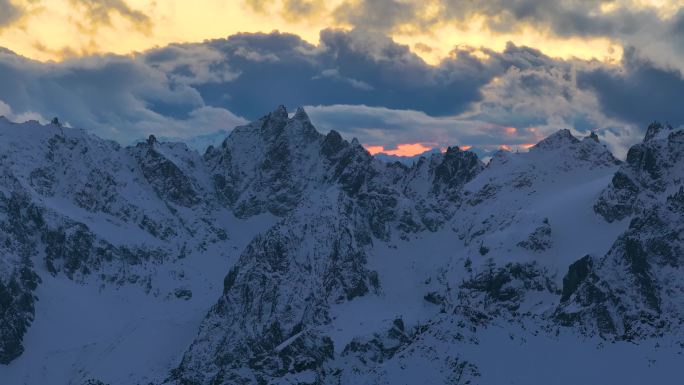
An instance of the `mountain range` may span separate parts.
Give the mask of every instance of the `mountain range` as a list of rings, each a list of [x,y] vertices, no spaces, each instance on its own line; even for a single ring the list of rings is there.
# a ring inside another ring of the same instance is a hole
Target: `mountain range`
[[[127,147],[60,124],[14,123],[0,117],[0,384],[154,385],[311,384],[678,384],[684,344],[684,130],[652,123],[643,141],[630,149],[624,162],[615,158],[594,133],[579,139],[568,130],[558,131],[524,152],[497,151],[485,165],[475,153],[454,147],[424,156],[407,165],[372,157],[356,140],[346,141],[338,132],[319,133],[302,108],[290,115],[282,106],[260,119],[235,129],[221,142],[200,153],[181,143],[162,142],[153,137]]]

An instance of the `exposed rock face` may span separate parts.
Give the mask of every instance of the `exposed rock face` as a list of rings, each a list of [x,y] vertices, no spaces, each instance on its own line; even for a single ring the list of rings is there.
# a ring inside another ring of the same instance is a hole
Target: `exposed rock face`
[[[503,315],[519,317],[521,312],[529,316],[533,316],[530,310],[521,307],[525,300],[525,296],[538,292],[555,296],[558,292],[549,272],[534,263],[518,264],[511,263],[499,268],[490,260],[484,270],[461,284],[462,293],[460,306],[467,309],[466,314],[480,314],[480,321]]]
[[[626,162],[614,176],[611,184],[602,193],[593,209],[609,221],[630,218],[629,228],[619,237],[605,256],[589,260],[568,273],[568,289],[564,288],[563,300],[568,300],[561,308],[561,317],[566,323],[582,325],[585,329],[611,335],[617,338],[632,339],[662,335],[684,323],[684,313],[681,300],[684,288],[681,270],[684,247],[681,237],[683,230],[684,212],[680,209],[684,164],[684,130],[668,129],[654,122],[649,128],[644,142],[633,146],[629,151]]]
[[[551,239],[552,231],[549,222],[545,219],[543,223],[532,232],[528,237],[528,238],[516,244],[520,247],[533,251],[541,251],[549,249],[552,245],[552,237]]]
[[[36,299],[33,293],[41,279],[34,272],[31,256],[37,252],[34,243],[37,239],[31,235],[36,233],[44,224],[41,211],[29,202],[27,197],[16,194],[5,196],[0,192],[0,251],[4,259],[0,262],[0,272],[5,272],[0,278],[0,364],[7,364],[20,355],[23,351],[22,338],[34,317],[34,304]]]
[[[644,142],[631,147],[627,155],[626,162],[613,177],[611,186],[604,191],[595,206],[595,210],[608,221],[621,220],[643,210],[642,206],[647,205],[651,197],[663,194],[677,178],[680,178],[681,170],[678,169],[682,156],[681,144],[684,140],[684,135],[681,130],[675,131],[671,128],[667,129],[663,127],[658,123],[654,123],[649,126]]]
[[[296,368],[320,369],[322,360],[330,359],[329,339],[312,331],[278,354],[291,354],[293,362],[281,362],[278,370],[266,355],[267,347],[278,340],[328,322],[328,304],[347,301],[379,290],[378,275],[366,267],[366,250],[374,238],[389,239],[393,233],[406,234],[436,227],[435,216],[446,220],[450,212],[439,207],[444,191],[456,189],[474,177],[483,167],[474,155],[453,149],[430,160],[429,170],[398,168],[375,160],[357,143],[347,143],[335,132],[319,135],[301,108],[290,118],[284,108],[280,108],[248,126],[236,128],[220,148],[209,148],[202,158],[182,144],[159,143],[153,135],[146,142],[127,148],[54,125],[44,127],[34,123],[18,133],[7,127],[2,208],[7,218],[2,227],[6,248],[0,285],[3,303],[2,359],[6,364],[23,351],[21,340],[34,315],[34,291],[40,281],[35,269],[80,282],[98,280],[115,285],[139,284],[151,296],[160,291],[149,272],[153,265],[166,264],[229,238],[219,216],[227,209],[244,218],[267,212],[283,218],[280,224],[253,240],[226,279],[224,296],[215,307],[214,316],[226,323],[221,330],[243,336],[228,347],[220,344],[219,372],[235,351],[243,351],[244,364],[254,366],[256,375],[278,377]],[[185,301],[192,298],[191,290],[177,286],[168,294]],[[138,242],[103,229],[101,219],[123,232],[134,234]],[[233,318],[239,309],[252,308],[254,319]],[[403,191],[409,183],[432,186],[409,194]],[[427,203],[419,211],[412,207],[411,198],[418,196]],[[278,292],[295,281],[288,292]],[[254,329],[244,329],[247,321]],[[262,349],[253,348],[257,340]]]
[[[163,199],[183,207],[191,207],[199,203],[199,195],[193,186],[193,182],[172,160],[165,157],[159,150],[155,149],[156,140],[153,136],[145,143],[139,143],[133,151],[134,155],[138,161],[142,172],[145,178],[159,196]],[[186,148],[180,151],[190,151]]]
[[[271,161],[272,153],[265,153],[256,177],[248,177],[248,183],[266,187],[283,211],[268,209],[275,214],[288,213],[279,224],[250,244],[226,278],[223,296],[204,322],[199,335],[174,374],[173,381],[180,383],[256,383],[299,378],[304,372],[320,381],[328,381],[330,377],[328,362],[336,358],[332,342],[321,330],[331,322],[329,311],[331,305],[380,291],[377,273],[367,269],[367,251],[374,239],[387,240],[394,234],[402,235],[429,228],[423,219],[427,214],[412,207],[411,199],[419,195],[424,201],[439,202],[478,174],[483,166],[475,155],[452,148],[443,156],[434,157],[429,168],[424,161],[411,168],[393,166],[376,161],[360,145],[346,142],[334,131],[323,137],[314,131],[301,109],[290,119],[278,110],[256,123],[239,129],[235,135],[246,136],[256,130],[266,130],[263,136],[276,138],[280,135],[297,144],[282,142],[278,146],[292,148],[277,161]],[[250,195],[249,201],[263,209],[266,196]],[[408,185],[417,184],[433,186],[423,191],[406,190]],[[243,144],[231,135],[227,147],[244,148]],[[279,201],[278,196],[289,196],[287,200]],[[244,214],[240,206],[237,202],[237,212]],[[277,163],[280,171],[272,169]]]
[[[204,158],[213,175],[215,188],[224,201],[233,207],[238,216],[245,217],[262,213],[266,211],[279,216],[284,215],[296,206],[309,185],[322,182],[321,166],[316,162],[320,159],[318,154],[324,137],[314,129],[305,112],[300,108],[291,120],[284,107],[280,106],[277,110],[249,125],[237,127],[223,143],[220,149],[213,149],[205,154]]]
[[[527,338],[546,342],[584,334],[613,341],[628,340],[638,344],[648,338],[675,338],[684,321],[681,235],[684,231],[684,131],[652,124],[644,142],[633,147],[623,165],[592,135],[579,140],[567,130],[558,131],[524,153],[498,152],[486,166],[472,153],[455,147],[421,158],[411,166],[377,160],[356,141],[345,141],[338,132],[318,133],[302,108],[291,115],[281,107],[260,119],[235,129],[222,144],[200,155],[181,144],[160,142],[153,136],[135,146],[122,147],[75,130],[32,123],[16,127],[0,121],[0,363],[14,365],[33,347],[25,344],[26,332],[41,314],[42,286],[70,283],[92,296],[111,287],[129,295],[134,288],[145,305],[173,312],[189,330],[174,329],[163,342],[186,336],[154,374],[116,376],[84,362],[96,342],[76,348],[79,368],[64,381],[73,383],[238,384],[296,384],[493,383],[479,349],[495,340],[496,349],[523,346]],[[99,353],[103,358],[120,347],[126,336],[116,334]],[[126,318],[133,336],[142,318],[158,316],[152,312]]]
[[[221,207],[211,195],[203,204],[199,197],[210,186],[200,186],[204,177],[201,158],[183,146],[161,144],[150,138],[148,143],[129,148],[95,138],[77,130],[63,129],[55,125],[41,126],[35,122],[22,125],[1,127],[0,188],[0,286],[2,327],[0,331],[0,359],[4,364],[12,361],[24,350],[22,339],[34,317],[35,290],[46,275],[59,276],[81,283],[98,281],[103,285],[137,285],[152,296],[159,291],[152,279],[154,266],[175,259],[182,249],[197,250],[226,239],[226,233],[216,221],[212,210]]]
[[[378,289],[377,276],[365,268],[366,256],[364,250],[349,230],[353,226],[352,219],[345,214],[334,200],[324,214],[320,213],[315,217],[304,218],[290,217],[250,244],[224,282],[224,294],[204,322],[198,338],[186,355],[178,371],[181,381],[203,383],[224,381],[230,383],[266,381],[307,370],[323,375],[323,363],[333,357],[332,342],[316,328],[329,322],[328,304],[350,300]],[[248,367],[253,370],[248,375],[239,367]],[[207,355],[215,358],[206,361]]]

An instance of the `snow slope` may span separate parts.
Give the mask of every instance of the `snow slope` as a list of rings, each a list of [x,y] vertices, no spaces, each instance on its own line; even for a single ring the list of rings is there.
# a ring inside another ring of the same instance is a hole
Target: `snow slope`
[[[0,379],[3,384],[363,384],[639,384],[647,382],[675,385],[684,342],[680,327],[684,322],[682,267],[682,131],[652,125],[643,144],[636,145],[622,164],[593,135],[579,140],[563,129],[524,153],[497,152],[486,166],[473,153],[453,147],[406,164],[372,158],[356,141],[347,142],[336,132],[319,134],[302,108],[290,115],[281,107],[260,119],[232,131],[225,140],[200,154],[182,143],[161,143],[155,137],[126,148],[80,131],[32,122],[19,125],[0,119]]]

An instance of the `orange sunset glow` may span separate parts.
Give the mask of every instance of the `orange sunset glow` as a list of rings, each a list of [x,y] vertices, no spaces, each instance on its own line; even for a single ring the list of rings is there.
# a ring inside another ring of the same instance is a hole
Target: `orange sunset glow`
[[[369,145],[365,147],[368,152],[373,155],[381,153],[388,155],[409,157],[421,154],[432,149],[434,147],[429,147],[422,143],[407,143],[403,144],[399,144],[396,149],[387,150],[383,146],[377,145]]]

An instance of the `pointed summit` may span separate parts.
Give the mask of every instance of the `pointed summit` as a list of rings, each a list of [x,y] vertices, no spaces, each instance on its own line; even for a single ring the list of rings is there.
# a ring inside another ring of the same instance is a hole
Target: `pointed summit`
[[[593,131],[592,131],[587,138],[593,140],[598,143],[599,143],[599,138],[597,134]]]
[[[278,120],[284,120],[288,118],[288,113],[286,107],[283,105],[279,105],[274,111],[270,113],[269,116]]]
[[[662,124],[656,121],[655,121],[649,125],[647,129],[647,131],[645,135],[644,142],[650,141],[650,140],[654,138],[660,133],[663,128]]]
[[[562,129],[544,139],[531,148],[531,150],[549,150],[558,149],[570,145],[575,144],[581,142],[571,134],[570,130],[566,129]]]
[[[304,108],[302,107],[298,107],[293,117],[294,120],[305,121],[310,121],[309,117]]]
[[[331,156],[337,153],[343,149],[347,144],[339,133],[335,130],[331,130],[326,136],[321,146],[321,152],[327,156]]]

